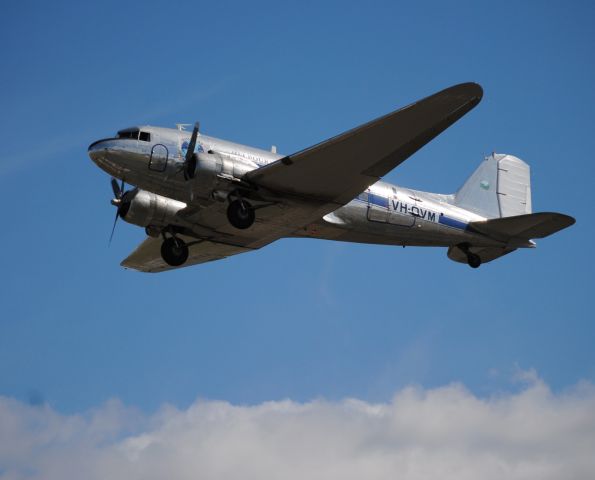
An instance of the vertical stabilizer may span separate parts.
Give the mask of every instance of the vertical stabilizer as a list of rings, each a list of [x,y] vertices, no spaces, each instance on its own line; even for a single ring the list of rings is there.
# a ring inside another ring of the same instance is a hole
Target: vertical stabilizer
[[[488,218],[495,218],[529,214],[532,210],[531,203],[530,168],[525,162],[511,155],[499,154],[495,153],[485,159],[455,195],[454,203],[458,206]]]

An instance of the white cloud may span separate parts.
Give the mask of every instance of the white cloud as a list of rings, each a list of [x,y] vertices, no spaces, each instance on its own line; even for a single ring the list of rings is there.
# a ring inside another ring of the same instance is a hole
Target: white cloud
[[[67,479],[260,479],[435,479],[595,479],[595,387],[589,383],[579,384],[569,391],[555,394],[533,373],[521,375],[527,384],[521,391],[481,399],[457,384],[431,390],[407,388],[397,393],[391,403],[375,404],[351,399],[340,402],[315,401],[303,404],[290,401],[268,402],[253,406],[236,406],[225,402],[198,401],[184,411],[165,405],[155,414],[145,415],[114,400],[94,410],[78,415],[62,415],[46,406],[28,406],[13,399],[0,397],[0,479]]]

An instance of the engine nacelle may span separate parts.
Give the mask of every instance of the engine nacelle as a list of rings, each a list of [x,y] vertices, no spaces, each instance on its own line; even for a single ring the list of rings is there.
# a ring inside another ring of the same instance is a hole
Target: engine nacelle
[[[229,182],[224,178],[231,178],[240,179],[249,171],[253,168],[224,154],[215,152],[211,153],[201,153],[195,154],[197,159],[194,179],[193,178],[195,190],[202,197],[209,198],[213,191],[229,188]]]
[[[125,206],[122,212],[122,218],[127,222],[141,227],[154,226],[165,226],[176,223],[176,214],[182,209],[186,207],[185,203],[142,190],[136,189],[126,193],[122,200]]]
[[[210,192],[216,187],[218,180],[218,176],[224,172],[224,162],[220,155],[216,154],[199,153],[195,155],[197,159],[194,180],[195,188],[206,196]]]

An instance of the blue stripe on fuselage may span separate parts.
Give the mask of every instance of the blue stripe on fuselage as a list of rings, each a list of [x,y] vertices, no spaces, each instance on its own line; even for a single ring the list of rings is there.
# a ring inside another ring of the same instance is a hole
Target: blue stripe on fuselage
[[[464,230],[467,228],[468,224],[458,220],[448,217],[445,215],[440,215],[439,219],[439,223],[443,224],[447,226],[455,228]]]
[[[384,208],[388,208],[389,204],[388,203],[388,198],[376,194],[370,193],[368,194],[369,202],[373,204]]]

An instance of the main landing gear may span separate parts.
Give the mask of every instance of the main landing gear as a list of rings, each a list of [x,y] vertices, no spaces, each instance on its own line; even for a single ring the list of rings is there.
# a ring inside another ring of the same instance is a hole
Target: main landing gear
[[[227,217],[232,226],[238,229],[247,229],[255,222],[255,210],[249,202],[241,198],[230,201],[227,210]]]
[[[183,265],[187,260],[189,256],[189,247],[201,241],[187,243],[176,235],[176,232],[173,227],[167,227],[159,231],[148,227],[146,230],[147,235],[155,237],[161,235],[163,239],[160,251],[162,259],[170,266],[175,267]],[[255,218],[255,208],[246,200],[238,196],[232,200],[228,196],[229,202],[227,210],[227,216],[231,225],[238,229],[246,229],[253,225]]]
[[[171,237],[165,238],[161,246],[161,255],[163,259],[168,265],[176,267],[185,263],[188,258],[189,252],[188,245],[181,239],[173,236]]]

